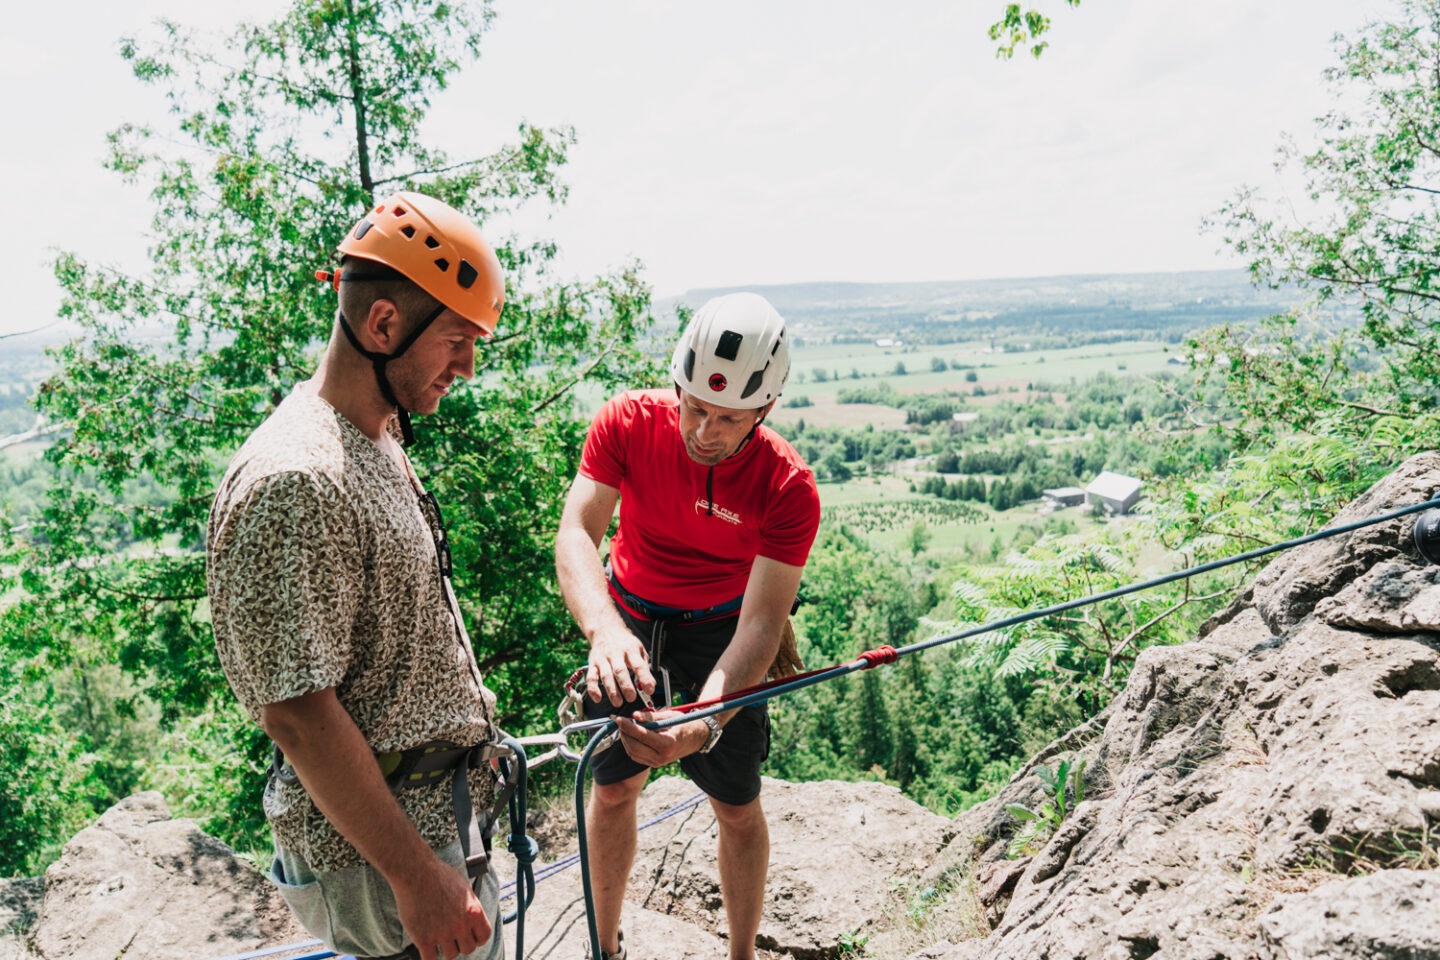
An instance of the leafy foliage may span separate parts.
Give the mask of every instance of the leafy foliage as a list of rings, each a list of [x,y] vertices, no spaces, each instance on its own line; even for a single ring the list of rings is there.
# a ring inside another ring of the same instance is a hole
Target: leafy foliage
[[[62,714],[60,700],[45,682],[37,664],[27,670],[20,660],[0,647],[0,876],[35,874],[56,854],[61,839],[75,822],[90,813],[87,797],[94,788],[95,757],[87,755],[83,740],[68,726]]]
[[[123,124],[110,135],[109,167],[129,181],[149,184],[154,208],[149,272],[135,277],[71,252],[55,261],[64,298],[60,313],[83,333],[54,354],[62,369],[42,384],[35,404],[66,432],[45,454],[58,473],[43,511],[9,538],[12,601],[0,615],[0,640],[10,650],[87,670],[118,662],[172,730],[227,711],[228,695],[211,640],[204,590],[204,525],[214,484],[233,450],[311,369],[333,323],[334,296],[311,275],[335,259],[334,246],[378,192],[412,188],[437,196],[483,223],[528,203],[564,200],[559,173],[574,133],[521,124],[516,141],[487,156],[456,160],[424,142],[420,129],[432,99],[476,53],[492,12],[487,4],[408,0],[298,0],[278,21],[241,27],[213,49],[170,22],[150,41],[127,40],[121,49],[138,79],[165,93],[175,128],[169,132]],[[500,335],[477,350],[477,378],[418,426],[417,468],[447,508],[459,595],[482,661],[501,696],[502,722],[515,729],[538,719],[554,685],[584,648],[553,587],[550,544],[583,429],[571,398],[582,381],[602,391],[649,380],[653,366],[640,341],[650,323],[649,294],[633,266],[590,281],[547,285],[554,245],[508,238],[496,246],[509,286]],[[255,823],[258,742],[253,730],[231,717],[188,745],[237,775],[187,783],[194,804],[216,811],[244,808],[230,823]],[[91,798],[98,809],[115,798],[109,788]]]
[[[1355,36],[1338,41],[1339,65],[1326,72],[1340,105],[1317,120],[1318,145],[1306,152],[1290,142],[1282,151],[1282,163],[1304,177],[1308,202],[1271,201],[1253,189],[1242,190],[1214,219],[1229,245],[1248,258],[1255,281],[1273,286],[1291,282],[1314,295],[1308,308],[1275,318],[1257,332],[1228,325],[1192,343],[1192,352],[1209,360],[1210,375],[1224,383],[1227,397],[1242,415],[1241,434],[1268,439],[1295,430],[1319,436],[1367,437],[1378,419],[1418,420],[1405,440],[1409,450],[1433,447],[1439,438],[1434,409],[1440,391],[1440,273],[1433,253],[1440,242],[1440,101],[1435,92],[1434,64],[1440,55],[1440,4],[1432,0],[1403,0],[1394,22],[1372,23]]]
[[[999,43],[996,53],[997,57],[1010,60],[1017,48],[1023,49],[1028,45],[1033,56],[1038,59],[1049,45],[1048,41],[1040,38],[1050,30],[1051,20],[1036,8],[1024,9],[1017,3],[1006,4],[1002,18],[988,28],[989,39]],[[1071,7],[1079,6],[1080,0],[1065,0]]]
[[[1049,840],[1073,808],[1083,801],[1084,793],[1083,773],[1087,763],[1083,758],[1077,763],[1073,757],[1059,760],[1055,769],[1040,764],[1034,771],[1042,786],[1042,800],[1037,810],[1018,803],[1006,804],[1005,808],[1021,825],[1007,845],[1007,857],[1013,859],[1023,854],[1038,852]]]

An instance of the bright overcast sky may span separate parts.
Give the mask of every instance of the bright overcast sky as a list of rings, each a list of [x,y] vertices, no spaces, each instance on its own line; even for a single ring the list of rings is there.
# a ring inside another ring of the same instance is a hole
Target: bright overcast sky
[[[457,158],[482,154],[511,137],[517,122],[574,125],[580,140],[566,174],[571,201],[550,216],[506,225],[558,241],[568,275],[589,275],[638,257],[659,296],[710,286],[837,280],[878,282],[1237,267],[1199,223],[1244,183],[1273,184],[1272,160],[1282,131],[1305,137],[1328,102],[1319,72],[1334,60],[1331,37],[1393,8],[1380,0],[1087,0],[1076,10],[1053,1],[1053,44],[1041,60],[998,61],[984,31],[1003,9],[1003,0],[921,0],[885,5],[859,0],[730,0],[722,5],[655,0],[501,0],[480,61],[434,104],[429,138]],[[116,40],[165,15],[199,27],[225,26],[229,9],[260,19],[282,7],[274,0],[226,6],[169,0],[21,5],[8,13],[13,43],[0,63],[5,139],[0,174],[10,191],[2,251],[15,283],[0,332],[38,327],[52,317],[59,299],[47,265],[55,247],[135,268],[143,264],[149,215],[144,195],[101,168],[106,132],[121,123],[158,120],[159,99],[132,79],[116,52]]]

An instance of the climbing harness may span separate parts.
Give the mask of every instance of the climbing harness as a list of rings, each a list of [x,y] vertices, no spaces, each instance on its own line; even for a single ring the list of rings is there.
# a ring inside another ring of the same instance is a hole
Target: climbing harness
[[[624,604],[649,620],[688,623],[722,618],[739,612],[743,601],[743,594],[732,599],[706,608],[692,609],[673,608],[654,604],[632,593],[625,588],[607,565],[606,572],[610,585]]]

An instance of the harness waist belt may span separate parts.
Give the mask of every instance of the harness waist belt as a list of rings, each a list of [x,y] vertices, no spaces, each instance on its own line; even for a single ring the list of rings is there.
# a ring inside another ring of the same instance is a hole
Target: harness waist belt
[[[493,758],[511,756],[510,748],[491,742],[466,747],[437,739],[405,750],[376,753],[375,758],[388,786],[394,794],[406,789],[428,786],[446,778],[450,778],[456,826],[470,877],[478,877],[486,868],[495,824],[517,785],[517,781],[502,781],[492,808],[478,819],[484,850],[471,854],[470,825],[475,818],[469,792],[468,772]],[[288,764],[278,744],[273,744],[271,773],[283,784],[298,784],[299,780],[293,768]]]
[[[606,571],[610,585],[617,595],[624,603],[651,620],[693,622],[721,618],[738,612],[742,606],[743,595],[710,607],[698,609],[685,609],[662,606],[650,602],[628,591],[607,566]]]

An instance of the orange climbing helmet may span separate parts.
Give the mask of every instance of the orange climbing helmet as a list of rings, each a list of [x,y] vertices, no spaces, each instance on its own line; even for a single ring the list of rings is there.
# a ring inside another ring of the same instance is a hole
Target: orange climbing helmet
[[[504,279],[498,259],[476,225],[458,211],[438,199],[414,192],[402,191],[381,199],[342,240],[337,249],[343,254],[378,262],[401,273],[446,307],[480,327],[487,338],[494,333],[504,300]],[[333,274],[317,273],[319,279],[332,281],[338,291],[343,271],[337,270]]]

